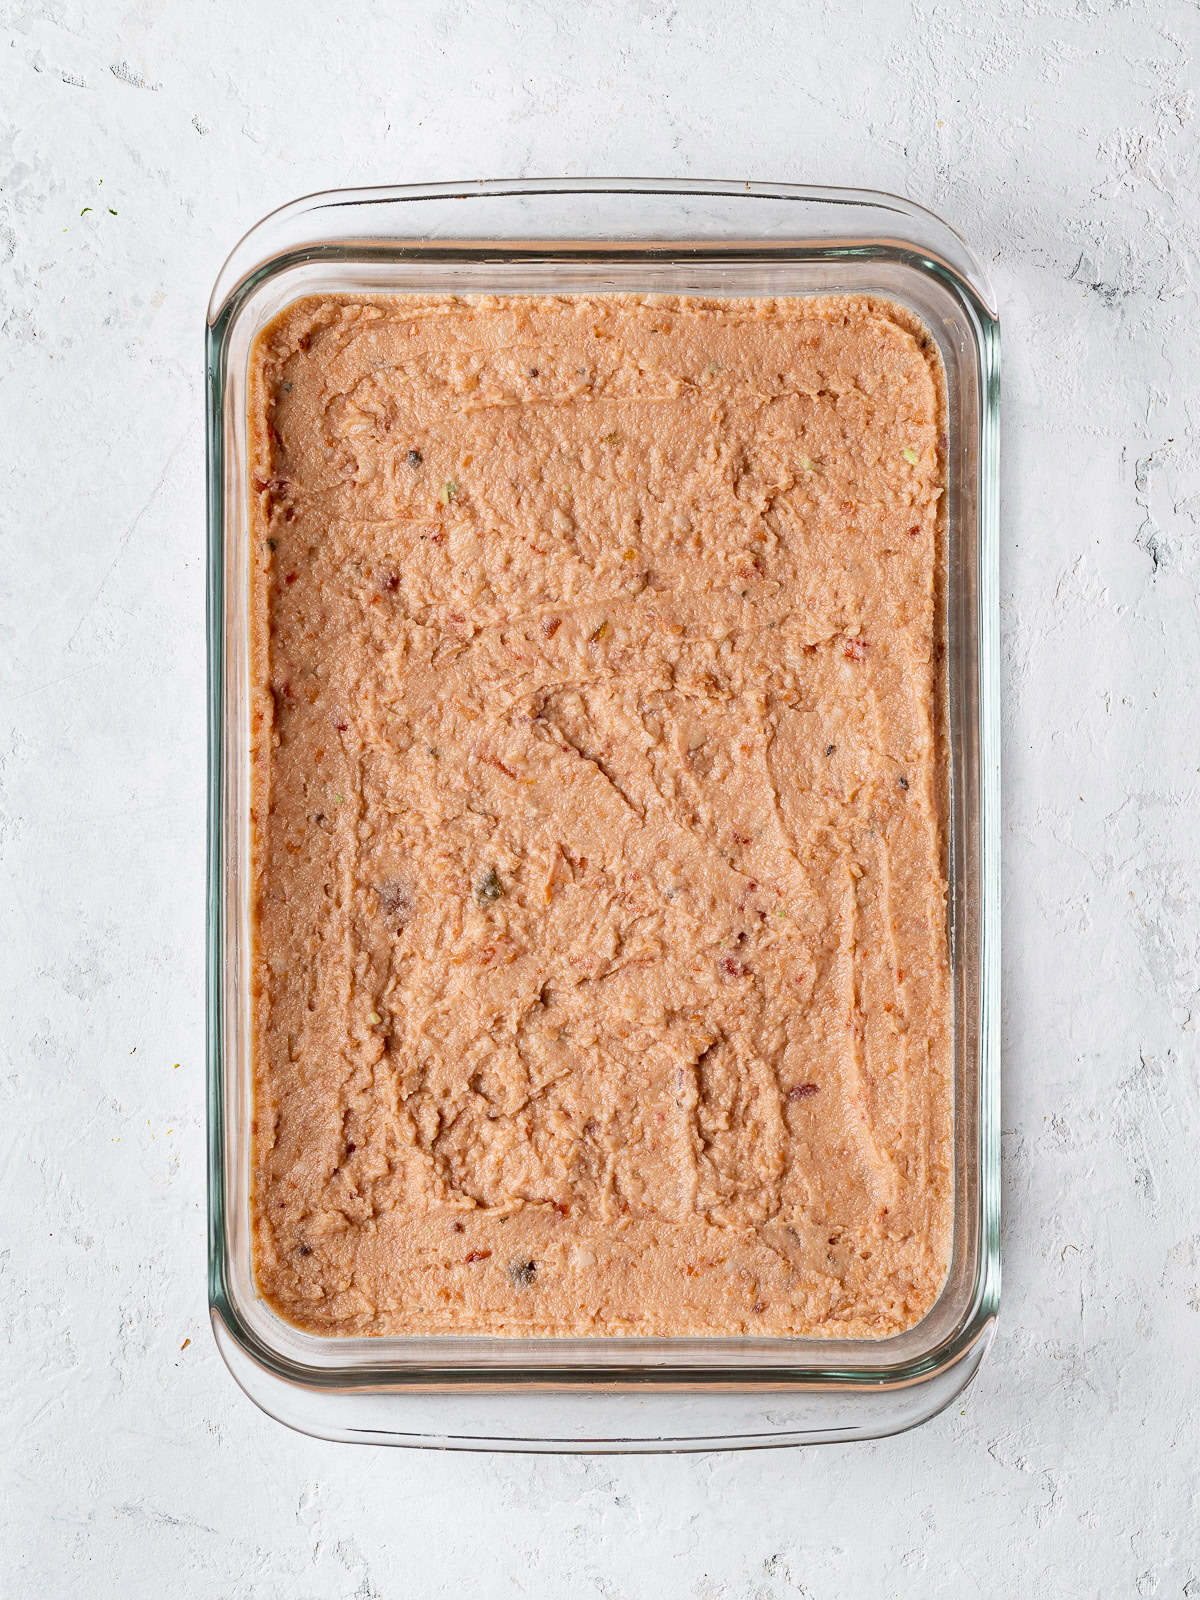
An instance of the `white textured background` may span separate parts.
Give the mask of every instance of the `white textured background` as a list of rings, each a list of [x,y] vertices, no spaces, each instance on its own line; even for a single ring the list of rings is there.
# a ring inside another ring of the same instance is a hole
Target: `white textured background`
[[[495,2],[10,0],[0,5],[0,1285],[0,1596],[296,1600],[482,1596],[832,1600],[841,1596],[1200,1596],[1200,1214],[1197,1209],[1200,846],[1197,842],[1200,685],[1200,228],[1196,0],[860,0],[840,7],[766,0]],[[627,172],[807,180],[895,189],[941,212],[973,242],[994,278],[1005,326],[1003,578],[1005,754],[1005,1297],[998,1340],[974,1389],[946,1415],[896,1441],[777,1454],[618,1461],[416,1455],[313,1443],[271,1423],[238,1394],[213,1350],[204,1304],[202,983],[204,731],[202,329],[207,294],[225,251],[262,212],[304,191],[354,182]]]

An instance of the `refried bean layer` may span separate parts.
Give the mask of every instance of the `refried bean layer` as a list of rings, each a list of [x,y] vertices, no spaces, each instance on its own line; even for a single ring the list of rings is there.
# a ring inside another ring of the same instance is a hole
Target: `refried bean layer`
[[[336,296],[295,302],[257,336],[250,380],[253,567],[254,1259],[258,1288],[281,1316],[316,1334],[889,1336],[916,1323],[935,1302],[947,1269],[952,1221],[951,1012],[945,877],[942,583],[945,414],[942,366],[921,323],[890,301],[842,297],[754,300],[611,296]]]

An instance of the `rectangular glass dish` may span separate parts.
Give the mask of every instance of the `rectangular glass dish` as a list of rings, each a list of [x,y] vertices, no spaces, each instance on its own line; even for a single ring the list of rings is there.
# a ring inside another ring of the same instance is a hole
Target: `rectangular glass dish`
[[[998,326],[987,284],[969,251],[945,224],[902,199],[862,192],[769,185],[621,180],[541,180],[337,192],[301,200],[264,220],[238,246],[217,279],[208,318],[209,667],[210,761],[208,944],[210,1304],[217,1343],[240,1384],[268,1413],[318,1436],[441,1447],[561,1450],[710,1449],[877,1436],[919,1423],[949,1402],[973,1376],[990,1338],[998,1301],[999,965],[996,537]],[[949,1277],[932,1311],[911,1330],[884,1340],[739,1336],[701,1338],[321,1337],[285,1322],[256,1291],[251,1255],[250,542],[246,381],[254,335],[286,306],[305,295],[384,293],[678,293],[720,297],[870,294],[901,303],[930,329],[944,364],[947,394],[945,628],[950,956],[953,1000],[954,1224]]]

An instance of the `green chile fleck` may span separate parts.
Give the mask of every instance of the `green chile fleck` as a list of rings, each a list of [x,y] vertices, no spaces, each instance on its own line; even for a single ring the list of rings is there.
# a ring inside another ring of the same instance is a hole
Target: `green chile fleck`
[[[480,907],[493,903],[505,894],[505,886],[493,867],[489,867],[474,885],[474,895],[477,903]]]

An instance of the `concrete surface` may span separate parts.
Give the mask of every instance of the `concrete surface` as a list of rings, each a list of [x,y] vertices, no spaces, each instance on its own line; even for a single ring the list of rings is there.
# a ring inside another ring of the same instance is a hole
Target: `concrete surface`
[[[879,0],[843,5],[424,0],[422,4],[7,0],[0,8],[0,606],[0,904],[0,1311],[5,1448],[0,1466],[0,1593],[11,1596],[305,1600],[479,1596],[721,1597],[1200,1596],[1200,1215],[1197,1210],[1200,847],[1197,843],[1200,524],[1200,148],[1195,99],[1200,10],[1187,0],[991,0],[965,5]],[[901,191],[941,212],[971,239],[992,272],[1006,325],[1004,508],[1006,1144],[1005,1300],[997,1346],[966,1400],[921,1430],[891,1442],[771,1455],[613,1461],[416,1456],[308,1442],[255,1413],[221,1368],[205,1323],[202,974],[204,736],[202,322],[209,287],[226,249],[265,209],[312,188],[384,179],[629,172],[833,181]]]

